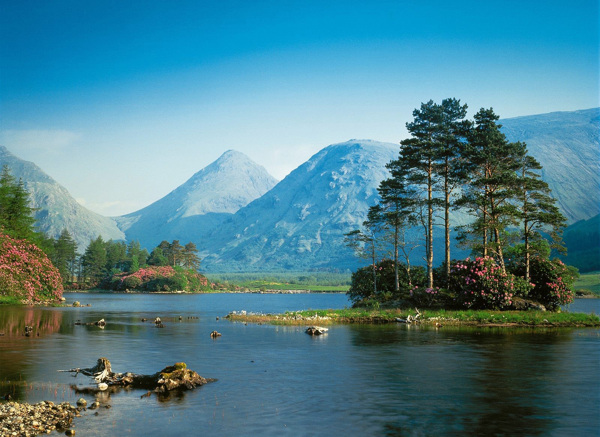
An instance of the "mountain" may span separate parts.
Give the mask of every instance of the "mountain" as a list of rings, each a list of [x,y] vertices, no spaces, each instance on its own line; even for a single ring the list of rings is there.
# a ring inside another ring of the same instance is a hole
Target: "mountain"
[[[214,162],[196,173],[186,182],[161,199],[138,211],[119,217],[114,217],[120,229],[125,232],[129,241],[138,240],[142,246],[150,250],[164,240],[178,239],[184,243],[195,241],[227,217],[271,189],[277,182],[265,169],[240,152],[229,150]]]
[[[600,108],[566,112],[557,112],[499,120],[503,126],[502,130],[510,141],[521,141],[526,143],[530,154],[536,158],[543,167],[542,177],[549,185],[559,207],[570,223],[591,218],[600,212]]]
[[[564,232],[563,237],[564,244],[567,248],[567,256],[559,256],[565,263],[577,267],[581,273],[600,271],[600,214],[589,219],[579,221],[567,227]]]
[[[95,213],[85,208],[75,201],[68,191],[33,163],[20,159],[12,154],[4,147],[0,145],[0,166],[7,165],[15,178],[23,181],[31,197],[31,206],[36,209],[34,216],[36,220],[37,229],[56,239],[65,228],[69,231],[78,245],[78,251],[83,252],[91,240],[100,235],[105,239],[124,240],[126,235],[117,226],[113,220]]]
[[[398,145],[367,140],[353,140],[329,146],[320,151],[291,173],[271,190],[239,211],[219,226],[219,231],[196,243],[199,249],[204,253],[203,268],[211,271],[340,269],[353,268],[358,264],[351,251],[343,243],[345,233],[360,226],[366,217],[368,208],[376,202],[378,183],[388,175],[385,164],[396,158],[399,150]]]

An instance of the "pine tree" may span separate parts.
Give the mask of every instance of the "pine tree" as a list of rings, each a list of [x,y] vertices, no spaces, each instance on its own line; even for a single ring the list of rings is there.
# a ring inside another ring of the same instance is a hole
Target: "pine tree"
[[[199,270],[201,261],[198,255],[198,250],[196,246],[193,242],[189,242],[184,246],[182,263],[183,267],[188,269],[192,269],[196,271]]]
[[[540,231],[549,229],[555,248],[564,250],[561,241],[562,231],[566,225],[566,219],[560,212],[556,205],[556,201],[551,195],[551,191],[547,183],[541,179],[541,175],[537,173],[543,169],[541,165],[533,156],[526,155],[522,158],[520,173],[520,214],[522,239],[524,243],[525,271],[525,279],[529,281],[530,275],[531,242],[541,239]]]
[[[441,105],[442,117],[440,128],[437,162],[435,170],[441,180],[441,190],[443,198],[445,236],[445,274],[447,283],[450,272],[451,248],[450,232],[451,228],[450,217],[450,209],[454,206],[452,198],[453,192],[466,181],[466,170],[462,156],[470,123],[463,120],[467,112],[467,105],[461,105],[460,100],[450,98],[443,100]]]
[[[67,229],[63,229],[60,236],[55,241],[53,255],[51,259],[53,264],[59,271],[62,277],[64,283],[71,282],[75,273],[74,268],[75,270],[77,255],[77,244]]]
[[[106,274],[106,246],[101,236],[99,236],[94,240],[92,240],[86,249],[82,257],[82,273],[84,277],[88,279],[93,283],[98,283]]]
[[[29,194],[24,185],[22,180],[16,181],[12,175],[9,168],[5,164],[0,175],[0,227],[2,227],[5,233],[15,238],[21,239],[34,240],[36,235],[34,228],[35,222],[33,215],[34,209],[29,206],[30,202]]]
[[[472,244],[473,249],[487,257],[491,252],[500,264],[504,273],[506,269],[504,260],[503,249],[506,244],[506,228],[517,224],[519,212],[514,202],[519,192],[519,183],[518,170],[527,151],[523,143],[509,143],[504,134],[500,131],[501,125],[497,123],[499,116],[491,109],[482,109],[475,116],[475,126],[470,130],[464,155],[469,171],[470,183],[466,185],[459,204],[469,209],[476,218],[462,238],[467,240],[469,235],[480,237],[480,244]]]
[[[406,124],[407,129],[412,137],[401,141],[401,146],[399,166],[404,168],[403,173],[407,175],[407,183],[416,186],[422,187],[423,191],[415,200],[415,209],[424,209],[425,239],[425,245],[428,285],[429,289],[433,287],[433,264],[434,260],[433,245],[434,212],[441,204],[440,199],[433,196],[439,182],[436,170],[440,155],[440,145],[444,132],[442,128],[444,120],[444,115],[442,107],[431,100],[426,103],[422,103],[420,108],[413,111],[414,121]]]

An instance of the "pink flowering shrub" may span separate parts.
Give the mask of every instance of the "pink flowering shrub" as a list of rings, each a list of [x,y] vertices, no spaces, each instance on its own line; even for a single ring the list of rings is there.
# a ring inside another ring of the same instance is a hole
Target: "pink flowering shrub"
[[[13,296],[25,301],[32,302],[59,300],[62,296],[63,288],[62,279],[58,271],[40,248],[27,241],[14,239],[0,232],[0,295]]]
[[[165,291],[199,291],[210,288],[206,277],[192,270],[185,270],[179,267],[165,266],[150,266],[141,268],[134,272],[127,272],[115,274],[108,280],[103,282],[102,287],[117,290]]]
[[[528,294],[531,298],[536,300],[544,305],[548,310],[557,310],[561,305],[565,305],[573,302],[574,294],[572,286],[578,274],[570,269],[561,261],[557,259],[553,260],[537,256],[530,259],[530,281],[533,285],[533,290]]]
[[[455,262],[451,267],[448,289],[456,294],[456,302],[459,306],[476,309],[503,309],[511,306],[513,298],[518,294],[522,295],[527,293],[529,287],[520,280],[510,273],[503,274],[500,267],[491,257],[479,257],[473,260],[469,259]]]

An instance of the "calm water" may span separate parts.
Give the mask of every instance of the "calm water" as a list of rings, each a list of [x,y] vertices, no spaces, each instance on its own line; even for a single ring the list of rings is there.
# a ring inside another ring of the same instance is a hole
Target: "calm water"
[[[180,360],[202,375],[219,381],[166,399],[155,396],[141,398],[142,390],[121,391],[100,398],[101,404],[113,407],[87,411],[74,424],[78,436],[115,435],[167,436],[172,435],[367,435],[412,436],[435,435],[524,435],[589,436],[600,435],[600,329],[473,329],[412,327],[404,325],[360,326],[333,326],[327,335],[313,338],[304,333],[304,327],[284,327],[231,323],[222,317],[232,310],[276,312],[314,308],[341,308],[349,305],[344,294],[262,295],[258,294],[144,295],[67,294],[68,303],[77,300],[92,307],[47,309],[0,307],[0,379],[0,395],[10,391],[17,398],[33,402],[43,399],[74,402],[80,396],[70,386],[89,387],[89,379],[81,375],[76,378],[56,370],[92,366],[100,356],[107,356],[117,372],[153,373]],[[600,313],[600,300],[578,300],[569,310]],[[92,322],[105,317],[107,328],[74,325],[75,321]],[[161,316],[166,328],[157,330],[151,322],[142,323],[140,319]],[[34,326],[34,337],[22,336],[25,324]],[[208,334],[217,329],[223,336],[213,341]],[[82,395],[91,401],[94,395]]]

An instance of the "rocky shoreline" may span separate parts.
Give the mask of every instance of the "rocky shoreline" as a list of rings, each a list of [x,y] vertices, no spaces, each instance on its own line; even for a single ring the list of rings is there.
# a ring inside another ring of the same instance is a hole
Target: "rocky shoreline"
[[[12,402],[0,403],[0,435],[5,436],[24,436],[22,437],[35,436],[41,434],[49,434],[54,431],[65,432],[66,435],[75,435],[75,431],[70,429],[74,417],[79,417],[84,407],[74,406],[67,402],[56,404],[50,401],[43,401],[35,404],[31,404],[18,402]]]

